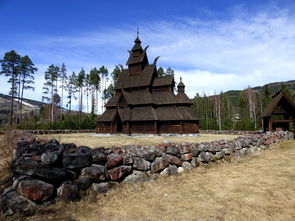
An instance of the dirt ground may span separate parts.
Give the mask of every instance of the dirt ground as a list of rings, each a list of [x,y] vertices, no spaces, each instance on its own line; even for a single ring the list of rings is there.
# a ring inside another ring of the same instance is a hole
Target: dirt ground
[[[261,221],[272,220],[282,220],[287,221],[295,220],[295,140],[272,146],[270,150],[261,151],[245,157],[226,162],[199,167],[180,175],[157,179],[153,181],[139,184],[122,184],[116,189],[111,190],[106,196],[86,196],[82,201],[69,203],[60,202],[39,211],[38,215],[24,219],[28,221],[59,220],[70,221],[74,220],[85,221],[113,220],[117,221],[142,220],[209,220],[257,220]],[[16,220],[14,217],[8,220]]]
[[[54,138],[58,140],[63,143],[74,143],[78,145],[83,145],[88,146],[93,148],[98,147],[109,147],[121,145],[137,144],[146,145],[155,145],[161,143],[165,140],[167,140],[170,142],[190,142],[194,143],[199,142],[207,142],[216,140],[221,139],[234,139],[237,135],[231,135],[209,134],[201,134],[197,136],[177,136],[179,137],[171,136],[158,136],[150,137],[128,136],[122,136],[118,135],[108,136],[98,136],[93,133],[80,133],[76,134],[64,134],[42,135],[37,136],[43,138]]]

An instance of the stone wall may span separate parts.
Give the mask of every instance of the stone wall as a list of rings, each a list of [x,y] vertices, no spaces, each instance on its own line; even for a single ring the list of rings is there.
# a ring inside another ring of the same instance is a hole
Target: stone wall
[[[203,164],[220,160],[234,156],[242,156],[266,148],[271,144],[279,142],[283,140],[294,138],[294,134],[290,132],[272,132],[274,133],[256,134],[250,134],[246,136],[241,136],[233,140],[219,140],[207,143],[171,143],[167,142],[154,146],[131,145],[118,147],[106,148],[98,148],[92,149],[86,146],[80,146],[78,147],[74,144],[61,144],[54,140],[45,141],[32,137],[26,141],[20,142],[15,147],[12,168],[14,175],[13,179],[1,195],[0,204],[1,211],[3,216],[11,215],[18,213],[25,215],[33,214],[38,206],[54,202],[57,200],[75,200],[79,199],[82,193],[106,193],[110,189],[122,182],[127,183],[132,183],[148,181],[155,178],[160,175],[165,176],[178,174]]]
[[[81,133],[95,133],[95,130],[72,130],[68,129],[64,130],[60,129],[61,130],[26,130],[27,133],[38,135],[47,134],[64,134]]]

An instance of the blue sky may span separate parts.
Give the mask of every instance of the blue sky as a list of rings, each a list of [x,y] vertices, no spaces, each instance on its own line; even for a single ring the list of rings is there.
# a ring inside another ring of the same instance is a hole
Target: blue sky
[[[143,46],[149,45],[148,54],[151,63],[156,56],[160,56],[157,66],[172,67],[175,71],[176,81],[181,75],[187,87],[188,96],[192,97],[197,93],[212,93],[234,89],[243,89],[249,86],[256,86],[271,82],[291,80],[295,79],[295,4],[291,1],[242,1],[236,0],[156,1],[102,1],[86,0],[82,1],[70,0],[0,0],[0,17],[1,23],[0,42],[0,56],[3,57],[5,52],[13,49],[22,55],[29,55],[39,69],[36,78],[38,86],[35,92],[27,92],[26,97],[40,100],[42,95],[41,85],[43,84],[44,72],[50,64],[61,65],[64,61],[69,72],[78,71],[83,67],[88,71],[93,67],[107,66],[111,71],[116,64],[125,64],[128,56],[127,50],[132,48],[138,26]],[[0,81],[0,93],[7,93],[9,86],[2,75]]]

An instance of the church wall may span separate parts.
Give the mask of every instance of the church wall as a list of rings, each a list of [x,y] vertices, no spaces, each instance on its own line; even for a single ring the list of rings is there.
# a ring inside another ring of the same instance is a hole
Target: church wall
[[[184,122],[183,125],[183,133],[199,133],[199,128],[197,123],[195,122]]]
[[[154,122],[152,121],[148,122],[131,122],[130,125],[130,133],[156,133],[155,131]]]

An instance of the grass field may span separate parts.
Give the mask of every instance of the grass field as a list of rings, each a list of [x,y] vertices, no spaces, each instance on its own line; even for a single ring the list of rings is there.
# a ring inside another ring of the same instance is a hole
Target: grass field
[[[59,202],[39,211],[38,215],[19,220],[35,221],[54,220],[60,220],[69,221],[73,220],[86,221],[115,220],[123,221],[136,220],[219,220],[257,220],[261,221],[272,220],[282,220],[287,221],[295,220],[295,141],[287,141],[281,144],[273,145],[270,150],[262,151],[246,157],[236,159],[229,163],[220,163],[194,169],[184,174],[159,179],[145,183],[129,185],[122,185],[118,188],[112,190],[105,196],[86,196],[82,201],[69,203]],[[7,220],[17,220],[15,217]]]
[[[220,139],[232,139],[238,136],[234,135],[229,135],[207,134],[201,134],[198,136],[186,136],[182,137],[166,136],[167,137],[161,136],[149,137],[127,136],[114,135],[112,136],[97,136],[96,134],[88,133],[80,133],[76,134],[63,134],[43,135],[39,135],[38,137],[47,139],[50,138],[54,138],[58,140],[63,143],[74,143],[78,145],[83,145],[88,146],[93,148],[96,147],[108,147],[120,145],[138,144],[145,145],[155,145],[161,143],[165,140],[172,142],[194,142],[192,143],[199,142],[207,142]]]

